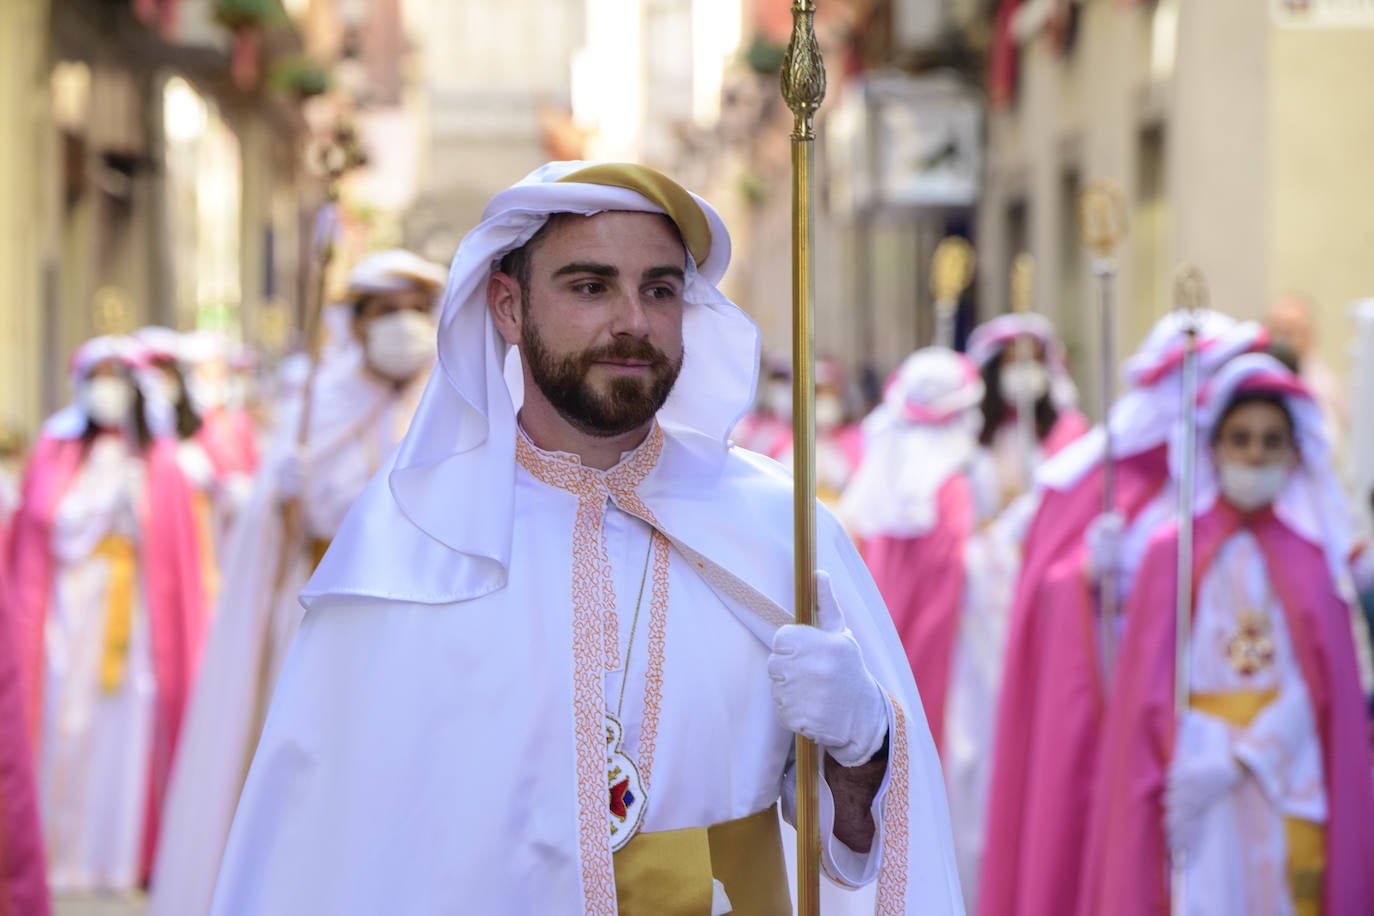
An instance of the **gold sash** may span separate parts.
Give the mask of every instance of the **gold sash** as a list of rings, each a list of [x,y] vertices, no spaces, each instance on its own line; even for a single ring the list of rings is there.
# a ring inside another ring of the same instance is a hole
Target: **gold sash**
[[[212,503],[208,494],[196,491],[192,496],[192,510],[199,543],[199,556],[202,575],[203,590],[206,596],[206,610],[207,616],[214,613],[221,586],[220,572],[216,558]]]
[[[1286,837],[1288,883],[1296,916],[1321,916],[1323,911],[1324,875],[1326,860],[1326,832],[1325,825],[1286,816],[1284,822]],[[1190,695],[1190,707],[1240,727],[1248,726],[1263,709],[1277,698],[1277,689]]]
[[[311,564],[311,571],[317,569],[325,554],[332,543],[330,539],[320,538],[311,538],[309,542],[309,557]]]
[[[703,828],[640,833],[613,857],[618,907],[621,916],[710,916],[713,878],[723,883],[732,906],[732,916],[789,916],[792,912],[780,835],[777,809],[776,804],[755,814]]]
[[[1190,695],[1189,705],[1194,709],[1240,727],[1248,726],[1259,713],[1277,698],[1278,690],[1272,688],[1265,690],[1237,691],[1218,693],[1194,693]]]
[[[136,552],[131,539],[116,535],[107,535],[96,548],[95,555],[107,560],[109,572],[106,593],[104,634],[101,657],[100,686],[107,695],[117,692],[123,683],[127,668],[128,653],[131,637],[136,564]]]

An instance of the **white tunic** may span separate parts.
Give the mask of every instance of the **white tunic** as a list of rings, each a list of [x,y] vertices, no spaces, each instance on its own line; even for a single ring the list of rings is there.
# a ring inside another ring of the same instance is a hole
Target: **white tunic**
[[[1287,857],[1284,817],[1324,823],[1327,817],[1321,746],[1308,695],[1281,605],[1273,592],[1257,542],[1248,531],[1241,531],[1225,543],[1200,583],[1190,656],[1190,685],[1193,695],[1274,690],[1278,696],[1244,729],[1197,710],[1189,710],[1182,723],[1176,755],[1191,755],[1199,759],[1235,757],[1243,761],[1247,771],[1235,788],[1207,811],[1198,847],[1188,856],[1189,890],[1188,912],[1197,916],[1245,916],[1258,913],[1292,914],[1292,897],[1285,878]],[[1244,674],[1232,662],[1232,650],[1258,622],[1272,646],[1272,662]]]
[[[588,832],[578,827],[587,791],[606,804],[604,772],[579,780],[581,722],[590,714],[599,733],[606,706],[618,703],[619,671],[605,671],[600,626],[581,628],[572,567],[585,507],[574,494],[535,480],[521,466],[515,471],[510,573],[501,586],[465,600],[417,600],[447,586],[455,555],[406,542],[404,568],[387,555],[398,545],[340,539],[321,568],[336,591],[312,602],[285,666],[229,841],[212,911],[217,916],[329,913],[503,914],[608,912],[597,861],[609,862],[604,814]],[[669,558],[661,702],[644,830],[706,826],[758,812],[783,796],[791,736],[777,724],[766,667],[771,625],[734,604],[759,598],[736,580],[705,581],[721,569],[675,540]],[[832,838],[833,804],[822,789],[823,867],[840,880],[864,881],[879,873],[881,849],[900,848],[900,912],[952,912],[958,892],[947,851],[947,812],[915,691],[901,683],[874,640],[865,605],[874,600],[871,582],[860,586],[858,557],[833,553],[846,539],[831,518],[823,529],[822,548],[870,664],[906,707],[892,760],[911,755],[878,796],[902,798],[900,815],[883,813],[872,853],[858,857]],[[622,659],[647,549],[647,526],[606,504],[599,506]],[[647,583],[623,710],[629,755],[643,767],[644,673],[651,659],[646,617],[652,593]],[[684,445],[673,445],[658,468],[671,493],[644,484],[644,500],[662,520],[699,494],[680,486],[695,463]],[[369,562],[413,597],[386,599],[360,593],[341,574]],[[781,533],[753,528],[746,504],[723,534],[744,544]],[[590,656],[600,668],[591,697],[577,674]],[[353,515],[344,526],[381,521]],[[730,472],[761,482],[744,465]]]
[[[112,693],[101,687],[101,671],[106,631],[111,561],[97,550],[108,535],[136,538],[137,522],[132,509],[142,485],[143,464],[118,437],[99,437],[56,511],[53,538],[55,580],[46,628],[46,673],[44,718],[40,757],[40,790],[51,884],[57,891],[128,890],[137,887],[140,876],[156,685],[151,662],[148,625],[137,568],[134,577],[131,636],[122,679]]]

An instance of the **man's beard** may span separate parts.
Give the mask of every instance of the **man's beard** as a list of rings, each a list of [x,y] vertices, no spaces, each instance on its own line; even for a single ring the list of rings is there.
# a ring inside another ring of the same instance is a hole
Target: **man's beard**
[[[581,432],[598,437],[612,437],[636,430],[648,423],[664,405],[675,384],[682,366],[682,357],[674,362],[664,353],[643,340],[619,339],[607,345],[560,357],[549,352],[526,307],[520,343],[521,355],[537,387],[562,417]],[[606,393],[599,392],[587,378],[594,364],[605,360],[635,360],[649,363],[650,378],[612,377]]]

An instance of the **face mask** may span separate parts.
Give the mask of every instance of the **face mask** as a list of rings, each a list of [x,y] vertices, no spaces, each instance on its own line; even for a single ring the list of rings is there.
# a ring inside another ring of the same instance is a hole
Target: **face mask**
[[[81,388],[78,398],[79,405],[93,423],[102,428],[118,428],[126,422],[129,416],[133,401],[133,391],[131,386],[126,380],[110,377],[98,377],[85,382]]]
[[[830,429],[838,426],[843,422],[845,414],[844,406],[839,398],[831,396],[817,397],[815,404],[815,423],[818,428]]]
[[[149,376],[141,382],[146,396],[149,400],[162,405],[173,407],[178,404],[181,396],[181,387],[175,379],[158,373]]]
[[[1255,467],[1233,463],[1221,463],[1218,468],[1219,486],[1226,499],[1242,511],[1253,511],[1273,502],[1287,481],[1291,469],[1285,464],[1272,464]]]
[[[193,377],[189,382],[189,394],[192,401],[198,410],[203,411],[220,408],[224,406],[228,398],[228,384],[221,382],[209,381],[205,379]]]
[[[777,418],[790,419],[792,411],[792,391],[790,382],[770,382],[765,402],[768,407]]]
[[[376,371],[387,378],[397,382],[408,381],[434,361],[437,348],[436,329],[433,320],[427,315],[412,311],[391,314],[374,319],[366,327],[366,356],[368,364]]]
[[[1015,405],[1025,402],[1035,403],[1047,393],[1049,385],[1048,372],[1043,364],[1036,362],[1014,363],[1002,367],[999,386],[1003,399],[1011,405]]]

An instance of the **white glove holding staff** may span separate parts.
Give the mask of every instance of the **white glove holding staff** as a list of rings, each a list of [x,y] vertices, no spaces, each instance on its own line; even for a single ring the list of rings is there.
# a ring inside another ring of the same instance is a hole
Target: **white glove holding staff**
[[[1126,526],[1124,515],[1117,511],[1097,515],[1089,524],[1084,533],[1084,540],[1087,548],[1086,571],[1088,578],[1096,580],[1109,572],[1120,574],[1124,566],[1122,555],[1122,543]]]
[[[303,494],[306,477],[305,458],[302,449],[297,448],[281,453],[275,457],[273,471],[278,498],[283,501],[299,498]]]
[[[842,766],[851,767],[866,763],[881,747],[888,731],[888,707],[882,690],[865,666],[859,646],[847,628],[827,573],[816,573],[817,626],[785,625],[775,633],[768,665],[779,722],[788,729],[818,743]]]

